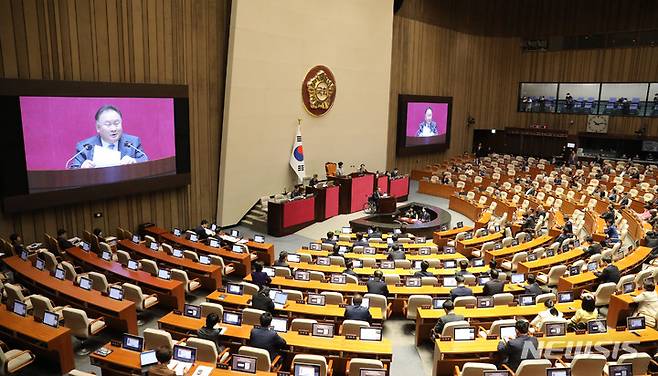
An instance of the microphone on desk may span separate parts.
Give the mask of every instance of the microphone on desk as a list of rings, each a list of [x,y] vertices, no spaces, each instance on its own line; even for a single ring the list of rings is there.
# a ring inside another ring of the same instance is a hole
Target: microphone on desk
[[[84,144],[81,150],[68,160],[66,161],[65,165],[65,169],[69,168],[68,167],[68,164],[74,159],[85,151],[91,149],[91,145],[89,144]]]
[[[149,159],[146,153],[139,149],[134,146],[131,142],[127,141],[125,141],[124,144],[124,146],[134,149],[137,152],[142,154],[148,159]],[[138,154],[134,155],[137,156],[137,155]]]

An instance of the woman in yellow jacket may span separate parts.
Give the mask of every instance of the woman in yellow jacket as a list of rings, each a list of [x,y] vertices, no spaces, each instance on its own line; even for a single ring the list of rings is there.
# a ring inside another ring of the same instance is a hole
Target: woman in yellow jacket
[[[576,311],[574,315],[569,322],[569,328],[574,329],[586,329],[588,321],[598,319],[598,310],[595,305],[595,298],[590,294],[585,294],[581,296],[582,302],[581,308]]]

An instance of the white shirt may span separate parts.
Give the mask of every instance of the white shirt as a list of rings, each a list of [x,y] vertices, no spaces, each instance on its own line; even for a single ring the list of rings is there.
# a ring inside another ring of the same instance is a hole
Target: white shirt
[[[538,314],[531,322],[531,326],[537,328],[539,331],[542,326],[544,321],[549,320],[553,320],[558,318],[562,318],[563,314],[559,310],[557,317],[553,315],[550,311],[550,309],[548,309],[538,313]]]
[[[114,147],[110,150],[114,150],[119,151],[118,144],[118,142],[113,143],[109,143],[104,140],[101,138],[102,147],[110,149],[109,148],[110,145],[114,145]]]

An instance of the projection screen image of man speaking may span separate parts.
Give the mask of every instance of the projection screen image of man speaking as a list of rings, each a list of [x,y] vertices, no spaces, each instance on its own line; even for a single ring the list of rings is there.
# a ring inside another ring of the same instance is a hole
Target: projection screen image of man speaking
[[[95,124],[97,135],[88,138],[78,142],[76,145],[76,153],[69,164],[69,169],[106,167],[131,164],[148,161],[148,157],[143,151],[139,137],[127,134],[123,132],[122,114],[119,109],[111,105],[105,105],[98,109],[95,115]]]

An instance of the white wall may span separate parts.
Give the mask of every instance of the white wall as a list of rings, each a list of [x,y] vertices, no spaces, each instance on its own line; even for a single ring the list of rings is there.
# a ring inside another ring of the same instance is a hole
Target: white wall
[[[391,0],[235,0],[232,8],[218,202],[218,223],[225,225],[237,223],[259,197],[275,193],[295,183],[295,177],[288,163],[298,118],[302,118],[302,130],[307,176],[315,172],[324,177],[324,162],[343,160],[346,165],[364,163],[371,169],[385,169],[388,119],[393,14]],[[322,117],[316,118],[305,112],[301,97],[302,80],[310,68],[319,64],[328,66],[335,75],[337,94],[333,108]]]

